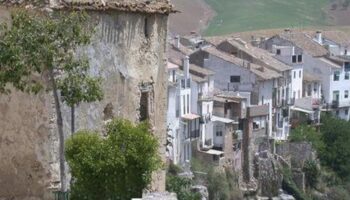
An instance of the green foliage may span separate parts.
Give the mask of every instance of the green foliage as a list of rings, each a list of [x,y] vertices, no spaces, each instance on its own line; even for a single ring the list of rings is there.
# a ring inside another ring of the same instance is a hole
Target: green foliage
[[[178,175],[181,171],[182,173],[182,169],[178,166],[172,163],[170,163],[170,165],[168,167],[168,173],[171,175]]]
[[[158,155],[158,144],[157,140],[149,131],[149,127],[147,123],[142,123],[134,126],[130,121],[115,119],[107,125],[107,138],[102,138],[96,133],[92,133],[88,131],[80,131],[68,140],[67,139],[65,152],[74,180],[72,184],[72,200],[89,199],[93,200],[95,199],[106,200],[111,197],[124,200],[132,198],[141,197],[143,188],[146,188],[151,181],[151,174],[160,167],[160,159]]]
[[[335,186],[331,187],[329,192],[327,192],[327,199],[330,200],[345,200],[350,199],[350,195],[349,191],[347,191],[343,186],[337,185],[339,186]]]
[[[281,171],[283,176],[282,185],[282,189],[293,196],[297,200],[309,200],[309,199],[296,185],[292,178],[292,173],[290,169],[285,167],[286,168],[282,168]]]
[[[312,144],[313,148],[319,151],[321,151],[324,147],[323,140],[322,142],[321,134],[317,132],[315,128],[311,126],[307,125],[301,125],[294,129],[293,129],[289,137],[289,141],[294,142],[300,142],[304,141],[309,142]]]
[[[73,51],[80,45],[84,45],[89,43],[90,33],[92,31],[84,29],[87,17],[84,13],[58,13],[54,16],[46,15],[42,13],[38,14],[22,10],[18,10],[12,13],[12,23],[10,28],[5,24],[1,25],[0,31],[2,34],[0,38],[0,92],[9,92],[6,84],[11,83],[15,88],[23,91],[36,93],[45,87],[42,78],[47,76],[47,72],[52,71],[55,73],[61,72],[62,73],[67,72],[71,73],[76,72],[82,73],[88,69],[83,67],[84,61],[73,59]],[[54,76],[56,78],[61,76]]]
[[[350,175],[350,130],[350,124],[349,122],[334,118],[328,115],[323,115],[322,120],[323,125],[321,128],[322,136],[322,140],[324,144],[324,148],[319,153],[319,157],[323,165],[332,169],[341,179],[345,180],[349,179]]]
[[[317,182],[318,184],[318,179],[320,174],[320,170],[318,168],[316,161],[311,160],[307,160],[304,165],[303,170],[303,171],[305,174],[306,181],[306,185],[311,188],[316,188]]]
[[[223,180],[226,180],[225,174],[221,172],[218,172],[213,169],[211,169],[208,174],[208,178],[207,176],[208,181],[208,185],[209,199],[214,200],[221,200],[228,199],[229,197],[229,186],[227,182]]]
[[[209,199],[212,200],[220,200],[233,199],[237,200],[239,199],[243,199],[243,197],[239,190],[238,185],[238,177],[236,177],[232,171],[228,169],[225,169],[225,171],[217,171],[212,168],[212,169],[209,170],[207,178],[208,184]]]
[[[191,192],[190,189],[192,182],[189,178],[181,177],[174,175],[168,174],[166,180],[166,189],[167,191],[176,193],[177,195],[178,200],[200,200],[201,198],[200,194]]]

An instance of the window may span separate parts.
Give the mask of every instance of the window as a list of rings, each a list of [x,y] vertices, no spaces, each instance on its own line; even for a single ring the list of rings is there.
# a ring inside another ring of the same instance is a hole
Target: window
[[[339,116],[339,110],[337,110],[336,113],[337,116]]]
[[[335,81],[339,81],[340,76],[340,72],[339,71],[335,71],[334,74],[333,80]]]
[[[346,72],[349,72],[350,70],[350,62],[345,62],[344,64],[344,68]]]
[[[256,130],[260,128],[260,123],[258,122],[253,122],[253,130]]]
[[[147,16],[144,21],[144,34],[146,38],[149,38],[149,24]]]
[[[347,90],[345,90],[344,94],[344,98],[348,98],[349,96],[349,91]]]
[[[344,80],[345,78],[345,80],[349,80],[349,72],[345,72]]]
[[[183,104],[182,102],[183,108],[183,114],[186,114],[186,98],[184,94],[183,96]]]
[[[347,108],[345,111],[345,115],[348,115],[349,114],[349,110]]]
[[[186,139],[189,138],[189,133],[187,127],[187,126],[185,123],[183,126],[183,132],[185,136]]]
[[[339,101],[339,91],[333,91],[333,101]]]
[[[264,102],[264,96],[262,96],[261,99],[261,103],[263,106]]]
[[[276,53],[277,55],[281,55],[281,49],[277,49]]]
[[[344,54],[345,55],[347,55],[348,51],[347,53],[347,49],[345,49]]]
[[[223,135],[223,133],[222,128],[223,130],[222,126],[216,126],[216,136],[218,137],[222,137]]]
[[[294,55],[292,57],[292,63],[296,63],[297,61],[297,57],[298,56]]]
[[[307,92],[307,96],[311,96],[312,88],[311,84],[309,84],[308,87]]]
[[[296,71],[294,71],[293,76],[294,80],[296,77]]]
[[[140,104],[140,121],[144,121],[148,119],[149,117],[149,93],[147,92],[143,92],[141,93]]]
[[[230,78],[230,82],[233,83],[240,83],[240,76],[231,76]]]
[[[298,55],[298,63],[301,63],[302,61],[302,55]]]
[[[189,94],[187,94],[187,113],[190,113],[189,108],[190,101]]]
[[[222,137],[222,131],[220,130],[219,132],[219,129],[216,133],[217,138],[218,137]]]
[[[299,78],[301,78],[301,69],[299,72]]]
[[[317,92],[318,88],[318,84],[316,83],[314,83],[314,92]]]
[[[178,94],[176,97],[176,117],[179,117],[180,115],[180,97]]]

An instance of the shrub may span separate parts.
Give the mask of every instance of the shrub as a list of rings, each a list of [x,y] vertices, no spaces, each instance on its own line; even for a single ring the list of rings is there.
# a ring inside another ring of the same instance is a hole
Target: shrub
[[[192,193],[190,190],[192,183],[191,179],[177,176],[171,175],[169,173],[166,179],[166,189],[167,191],[176,193],[177,195],[178,200],[199,200],[201,199],[201,195],[197,193]]]
[[[152,173],[162,165],[158,155],[158,141],[149,131],[149,126],[145,122],[134,126],[130,121],[124,120],[114,120],[107,125],[107,138],[102,138],[96,133],[92,133],[88,131],[81,131],[77,133],[66,142],[66,149],[65,151],[68,163],[70,167],[73,178],[71,200],[78,200],[84,199],[93,200],[99,199],[100,200],[117,199],[121,200],[142,197],[142,190],[146,188],[150,183]]]
[[[305,174],[306,181],[306,185],[310,188],[316,188],[317,182],[318,182],[318,178],[320,174],[320,172],[317,165],[316,161],[312,160],[307,160],[304,165],[303,170],[303,171]]]

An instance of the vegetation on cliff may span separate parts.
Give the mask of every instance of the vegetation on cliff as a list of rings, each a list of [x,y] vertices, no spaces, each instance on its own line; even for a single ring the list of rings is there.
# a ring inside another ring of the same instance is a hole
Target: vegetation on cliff
[[[324,194],[324,198],[337,200],[340,199],[347,199],[350,195],[350,170],[350,159],[349,161],[350,153],[350,123],[346,121],[333,117],[328,114],[322,115],[322,125],[318,133],[314,127],[303,125],[295,129],[290,136],[290,141],[295,142],[306,141],[311,143],[313,148],[316,150],[318,160],[320,161],[321,166],[319,166],[315,160],[305,162],[304,164],[303,171],[305,174],[307,190],[307,196],[314,196],[315,191],[320,192]],[[315,198],[321,198],[316,196]]]
[[[126,120],[116,119],[107,125],[106,130],[107,137],[102,137],[97,133],[89,131],[80,131],[67,140],[65,154],[73,176],[71,188],[71,199],[75,200],[88,199],[86,200],[128,199],[141,197],[143,189],[147,188],[151,181],[152,173],[161,167],[161,162],[158,153],[158,140],[151,134],[147,123],[142,123],[135,125]]]

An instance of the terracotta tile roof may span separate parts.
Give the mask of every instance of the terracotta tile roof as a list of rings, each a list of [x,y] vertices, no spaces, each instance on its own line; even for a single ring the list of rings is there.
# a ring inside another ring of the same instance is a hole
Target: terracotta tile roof
[[[287,65],[273,57],[273,54],[272,54],[265,50],[257,47],[252,46],[250,43],[247,43],[239,38],[236,38],[232,39],[226,40],[228,43],[253,57],[258,60],[262,62],[267,66],[270,68],[279,72],[287,71],[292,69],[292,67]]]
[[[209,42],[215,45],[219,45],[222,41],[234,38],[241,38],[246,41],[251,41],[253,37],[256,39],[263,38],[267,39],[273,37],[280,37],[288,40],[293,43],[297,46],[303,49],[308,53],[313,56],[319,57],[322,56],[327,55],[328,51],[321,45],[313,41],[316,31],[314,30],[298,30],[294,29],[286,32],[285,30],[281,29],[272,29],[270,30],[252,31],[248,32],[236,33],[230,35],[224,36],[212,37],[204,38]],[[327,32],[330,36],[334,36],[337,31],[324,31],[327,36]],[[338,35],[339,38],[344,38]]]
[[[314,37],[306,32],[289,32],[287,33],[282,33],[278,35],[278,36],[287,40],[291,42],[296,46],[303,49],[304,51],[313,56],[318,57],[324,56],[328,54],[328,51],[321,45],[314,41],[313,40]]]
[[[177,12],[172,4],[167,0],[60,0],[62,1],[57,0],[55,8],[58,9],[62,9],[85,10],[95,10],[100,11],[111,10],[115,10],[128,12],[151,13],[168,14],[172,13]]]
[[[213,47],[208,47],[201,50],[222,59],[228,62],[230,62],[236,65],[241,66],[247,68],[252,72],[259,77],[264,80],[267,80],[281,77],[281,75],[275,71],[252,63],[248,64],[248,61],[241,59],[229,54],[219,50],[212,46]]]
[[[343,67],[337,63],[336,63],[332,61],[328,59],[330,58],[321,57],[323,58],[319,58],[319,60],[335,68],[339,68],[339,69]]]
[[[190,64],[190,73],[202,78],[208,76],[214,75],[216,73],[210,70],[199,66],[194,64]],[[170,58],[169,61],[174,64],[181,67],[180,68],[182,71],[183,69],[183,65],[182,60],[178,59],[174,59]]]

